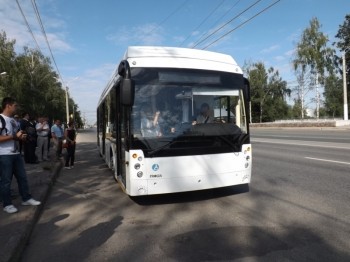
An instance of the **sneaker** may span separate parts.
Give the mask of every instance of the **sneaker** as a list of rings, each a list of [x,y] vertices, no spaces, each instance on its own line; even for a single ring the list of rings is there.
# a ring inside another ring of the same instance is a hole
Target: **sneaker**
[[[64,169],[68,169],[68,170],[72,168],[68,166],[65,166]]]
[[[22,205],[27,206],[29,205],[34,206],[40,205],[42,203],[39,201],[37,201],[32,198],[24,202],[22,202]]]
[[[4,206],[3,210],[8,213],[10,214],[18,212],[18,210],[15,206],[11,205],[9,205],[5,207]]]

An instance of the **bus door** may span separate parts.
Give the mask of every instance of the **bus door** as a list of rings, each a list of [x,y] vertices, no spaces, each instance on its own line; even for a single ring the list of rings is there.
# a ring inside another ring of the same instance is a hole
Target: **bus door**
[[[116,145],[117,153],[117,164],[116,171],[117,169],[117,174],[121,176],[123,184],[126,188],[126,161],[125,156],[126,152],[128,149],[128,139],[129,133],[128,128],[130,116],[128,116],[129,109],[125,106],[120,103],[120,99],[118,95],[117,96],[117,129],[116,127],[117,133],[117,141]]]
[[[101,122],[101,136],[102,134],[101,140],[102,146],[101,144],[102,148],[101,146],[102,150],[101,153],[104,157],[105,153],[105,146],[106,130],[106,124],[105,126],[106,120],[106,116],[105,111],[106,113],[105,106],[105,101],[102,105],[101,116],[104,119]]]

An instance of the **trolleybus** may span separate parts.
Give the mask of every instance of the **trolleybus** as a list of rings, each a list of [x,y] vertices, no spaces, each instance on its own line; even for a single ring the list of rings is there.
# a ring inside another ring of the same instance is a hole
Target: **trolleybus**
[[[250,91],[248,79],[244,78],[241,69],[232,57],[224,54],[200,50],[183,48],[142,46],[132,46],[127,48],[123,58],[110,79],[101,95],[97,109],[97,142],[100,154],[113,171],[114,177],[129,196],[138,196],[200,190],[246,184],[250,184],[252,165],[252,148],[250,142],[249,123],[248,119],[249,113]]]

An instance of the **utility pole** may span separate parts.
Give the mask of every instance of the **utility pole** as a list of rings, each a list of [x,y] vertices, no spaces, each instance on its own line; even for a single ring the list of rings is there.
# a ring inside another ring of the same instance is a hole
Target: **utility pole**
[[[344,120],[348,120],[348,110],[347,93],[347,89],[346,72],[346,56],[344,51],[343,56],[343,86],[344,92],[343,90],[344,104]]]
[[[69,122],[69,109],[68,94],[68,87],[67,85],[65,89],[66,95],[66,112],[67,126]]]
[[[319,87],[318,74],[317,72],[316,77],[316,116],[317,120],[319,119],[319,115],[320,101]]]

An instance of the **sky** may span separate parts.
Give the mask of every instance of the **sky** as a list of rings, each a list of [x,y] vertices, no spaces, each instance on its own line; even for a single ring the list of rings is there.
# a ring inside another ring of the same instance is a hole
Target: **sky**
[[[167,46],[204,49],[231,55],[241,67],[246,63],[263,62],[267,68],[272,66],[291,87],[296,84],[291,64],[296,46],[304,30],[309,27],[312,18],[317,18],[321,25],[320,31],[328,36],[330,45],[335,41],[339,26],[344,23],[346,14],[350,14],[350,0],[188,0],[124,0],[17,0],[33,33],[42,53],[46,56],[52,58],[33,7],[35,2],[57,67],[52,63],[54,71],[59,71],[63,83],[69,87],[69,94],[74,100],[82,114],[89,124],[94,124],[96,120],[96,108],[100,96],[113,71],[118,65],[127,47],[135,45],[144,45]],[[16,40],[16,53],[22,53],[24,47],[37,48],[35,41],[30,33],[16,1],[12,0],[0,0],[0,32],[5,30],[8,40]],[[210,38],[206,36],[216,31]]]

